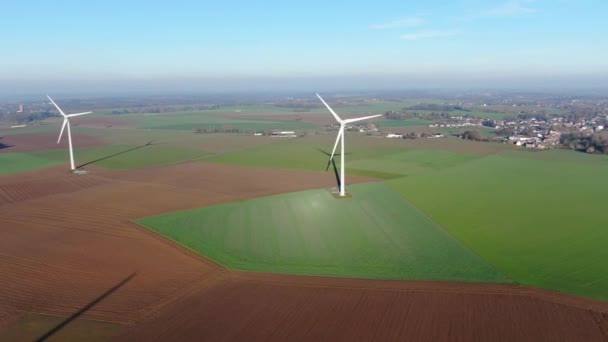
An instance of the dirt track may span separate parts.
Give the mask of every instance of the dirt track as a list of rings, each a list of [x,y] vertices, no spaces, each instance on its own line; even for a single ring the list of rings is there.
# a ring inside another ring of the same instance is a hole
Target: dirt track
[[[470,340],[599,341],[608,340],[608,304],[549,292],[510,286],[362,280],[261,274],[229,271],[130,222],[134,218],[265,195],[334,185],[331,175],[322,173],[261,169],[197,163],[184,164],[128,171],[113,171],[91,168],[91,174],[75,176],[56,168],[0,178],[0,329],[14,323],[25,311],[68,316],[132,273],[138,272],[133,280],[88,312],[84,317],[130,324],[122,337],[126,340],[261,340],[369,340],[373,339],[428,340]],[[352,177],[353,182],[366,180]]]

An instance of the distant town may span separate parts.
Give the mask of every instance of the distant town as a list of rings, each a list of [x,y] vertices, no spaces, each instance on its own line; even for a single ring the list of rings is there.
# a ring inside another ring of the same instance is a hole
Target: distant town
[[[441,138],[452,136],[483,142],[512,144],[522,148],[540,150],[555,148],[566,148],[589,153],[608,153],[608,95],[601,94],[580,96],[575,94],[532,93],[505,91],[477,91],[452,93],[448,91],[405,91],[401,92],[374,93],[347,95],[334,94],[331,98],[337,108],[372,114],[383,114],[383,120],[347,126],[347,130],[394,139]],[[319,114],[323,110],[314,97],[309,94],[287,96],[256,94],[258,95],[205,95],[149,97],[127,97],[83,99],[64,99],[65,103],[73,109],[90,108],[108,115],[141,114],[149,115],[204,111],[233,111],[235,115],[242,114],[240,107],[255,106],[273,111],[280,110],[285,113],[280,119],[300,122]],[[39,101],[0,103],[0,121],[4,130],[9,126],[14,129],[37,124],[46,118],[56,116],[42,96]],[[249,133],[292,138],[305,134],[312,134],[337,130],[338,126],[330,122],[318,122],[318,128],[301,130],[279,127],[275,129],[246,131],[226,125],[216,126],[192,127],[193,133]],[[386,106],[393,109],[382,111]]]

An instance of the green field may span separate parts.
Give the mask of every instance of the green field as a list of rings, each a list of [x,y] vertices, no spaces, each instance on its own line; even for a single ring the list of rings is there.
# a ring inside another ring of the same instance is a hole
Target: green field
[[[62,161],[48,159],[25,153],[2,153],[0,156],[0,175],[7,174],[18,173],[52,166],[60,164]]]
[[[490,282],[508,282],[508,280],[480,258],[464,247],[395,192],[382,183],[369,183],[350,186],[353,198],[337,200],[326,190],[313,190],[268,197],[141,219],[139,223],[223,264],[234,269],[299,274],[391,279],[448,280]]]
[[[201,112],[184,112],[166,113],[150,115],[134,114],[129,114],[117,116],[119,119],[134,121],[137,128],[143,128],[192,131],[196,129],[236,129],[246,132],[282,130],[293,130],[298,131],[319,129],[319,126],[309,123],[292,120],[277,120],[259,119],[253,118],[249,119],[231,118],[216,112],[210,111],[203,111]]]
[[[157,165],[167,164],[194,159],[198,159],[207,155],[207,153],[202,151],[184,148],[179,148],[162,144],[153,144],[151,145],[116,145],[76,149],[74,151],[76,166],[84,164],[92,163],[97,166],[113,169],[124,169],[139,168]],[[64,162],[68,163],[68,152],[64,150],[48,150],[28,153],[28,155],[59,163]]]
[[[300,169],[320,171],[325,169],[329,157],[321,151],[331,153],[335,137],[333,134],[323,136],[323,140],[301,138],[293,139],[275,138],[275,141],[269,144],[242,149],[231,153],[221,154],[205,159],[206,162],[213,162],[263,167]],[[348,140],[347,159],[348,164],[355,160],[380,157],[385,155],[402,151],[399,147],[380,146],[362,143],[360,139],[352,139],[359,134],[349,135],[345,138]],[[370,172],[351,170],[347,168],[349,174],[371,176]]]
[[[41,125],[31,125],[21,128],[16,128],[12,129],[8,128],[0,131],[0,137],[5,136],[21,134],[28,134],[44,132],[55,131],[59,132],[59,128],[49,124],[45,124]]]
[[[513,280],[524,284],[608,300],[608,232],[605,213],[608,184],[604,180],[608,172],[608,158],[604,156],[592,156],[564,151],[514,152],[474,160],[435,172],[389,181],[389,185],[400,192],[457,238]]]
[[[449,152],[450,151],[410,149],[403,152],[383,155],[367,159],[354,160],[348,164],[349,173],[359,174],[364,170],[370,172],[380,172],[404,176],[410,176],[439,170],[455,166],[482,157],[477,155]]]
[[[329,201],[328,208],[344,202],[347,222],[376,220],[376,215],[360,207],[398,212],[387,216],[391,221],[371,224],[395,232],[400,226],[407,233],[395,239],[412,238],[407,224],[412,220],[425,221],[408,201],[449,233],[457,241],[507,277],[518,283],[607,300],[608,294],[608,251],[604,246],[608,240],[604,211],[608,186],[604,179],[608,171],[608,157],[556,150],[539,152],[524,150],[516,151],[509,145],[463,141],[459,139],[387,139],[348,132],[346,174],[385,179],[390,191],[379,184],[351,186],[355,199],[342,201]],[[369,236],[359,226],[348,243],[361,244],[362,255],[371,259],[357,274],[361,260],[349,254],[345,246],[332,242],[340,234],[346,234],[347,227],[319,232],[319,221],[307,211],[299,212],[302,202],[323,200],[324,191],[313,191],[281,196],[278,202],[271,197],[199,210],[190,219],[179,216],[181,221],[224,226],[225,236],[212,229],[193,233],[197,239],[212,237],[209,243],[191,247],[210,249],[220,261],[238,268],[300,273],[383,278],[390,277],[413,279],[448,279],[479,280],[479,272],[453,274],[440,267],[438,261],[431,264],[421,263],[426,269],[425,273],[411,265],[407,257],[400,265],[397,251],[392,249],[382,258],[384,244],[390,245],[391,241]],[[200,134],[168,129],[172,117],[142,116],[142,123],[154,129],[99,129],[74,127],[74,131],[97,137],[112,145],[75,149],[76,165],[91,164],[110,169],[129,169],[193,160],[249,166],[323,171],[333,144],[336,132],[293,139],[254,137],[250,134]],[[67,150],[58,150],[0,154],[0,174],[9,174],[69,163]],[[274,227],[281,224],[287,218],[275,215],[274,207],[281,208],[293,218],[293,229],[300,237],[285,237],[292,244],[301,239],[307,242],[293,255],[281,255],[275,244],[284,237]],[[262,226],[260,235],[274,241],[270,250],[258,250],[253,226]],[[247,237],[247,243],[229,245],[231,250],[220,249],[231,235]],[[318,251],[312,251],[305,229],[309,229],[323,244]],[[204,120],[229,120],[220,112],[208,114]],[[175,125],[190,125],[192,113],[182,113],[184,121],[171,123]],[[240,214],[226,223],[221,223],[220,217],[234,211]],[[267,212],[263,218],[249,217],[246,212]],[[378,209],[374,204],[359,202],[367,197],[383,205]],[[416,256],[423,252],[404,242]],[[230,258],[235,251],[250,259]],[[47,131],[49,126],[31,127],[35,131]],[[380,197],[392,198],[393,206],[383,202]],[[260,120],[248,119],[241,124],[252,125]],[[447,258],[443,250],[436,258]],[[328,252],[336,244],[338,250]],[[313,263],[305,263],[309,255]]]
[[[144,145],[116,145],[76,149],[74,151],[76,167],[94,164],[101,167],[112,169],[128,169],[167,164],[190,160],[197,160],[210,155],[203,151],[161,144]],[[67,150],[61,149],[21,153],[10,153],[0,154],[0,174],[7,174],[23,172],[63,164],[69,165],[69,155]]]

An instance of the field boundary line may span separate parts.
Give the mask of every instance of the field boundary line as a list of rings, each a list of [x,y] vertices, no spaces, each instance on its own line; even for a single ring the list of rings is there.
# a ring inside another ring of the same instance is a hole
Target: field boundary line
[[[499,295],[531,298],[560,305],[598,312],[608,315],[608,302],[605,302],[584,297],[567,298],[574,295],[539,288],[510,284],[486,283],[462,283],[446,281],[444,282],[437,281],[436,285],[456,285],[461,284],[465,286],[493,286],[504,287],[504,289],[494,289],[490,290],[478,289],[466,289],[416,288],[406,288],[380,286],[364,286],[329,284],[319,284],[307,283],[304,281],[282,282],[279,280],[274,280],[254,279],[247,276],[247,274],[262,274],[270,274],[276,276],[281,276],[290,277],[294,275],[248,271],[242,271],[238,270],[231,273],[230,275],[234,280],[248,283],[273,285],[280,286],[293,286],[311,288],[328,288],[358,290],[373,290],[393,292],[413,292],[422,293],[426,292],[439,293],[469,294],[488,295]],[[401,283],[416,283],[420,286],[429,281],[403,280],[384,280],[359,278],[324,277],[300,275],[294,276],[299,277],[322,279],[325,278],[334,278],[347,280],[352,279],[378,282],[387,281]],[[577,301],[595,301],[596,303],[579,304],[575,303]]]
[[[231,271],[231,269],[225,265],[222,264],[199,253],[194,250],[171,239],[135,221],[137,219],[132,219],[127,222],[134,224],[137,230],[142,231],[152,237],[157,239],[159,241],[171,246],[183,254],[195,259],[197,259],[204,262],[210,266],[212,270],[224,270]]]
[[[216,271],[203,275],[203,279],[194,282],[189,286],[179,291],[174,295],[166,298],[158,302],[157,304],[144,309],[140,310],[141,315],[138,319],[134,320],[135,325],[147,320],[153,319],[163,312],[167,308],[180,301],[185,300],[193,295],[206,290],[218,284],[221,284],[221,281],[225,280],[227,275],[230,273],[229,270],[219,270],[221,271]]]

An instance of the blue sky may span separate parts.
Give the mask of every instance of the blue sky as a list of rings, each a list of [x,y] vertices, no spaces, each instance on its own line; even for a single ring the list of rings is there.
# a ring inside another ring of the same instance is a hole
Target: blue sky
[[[0,13],[0,79],[52,80],[169,79],[205,77],[233,78],[278,77],[313,77],[321,75],[381,75],[404,74],[428,76],[487,78],[523,75],[567,75],[608,74],[608,0],[545,0],[359,1],[138,1],[16,1],[6,0]]]

